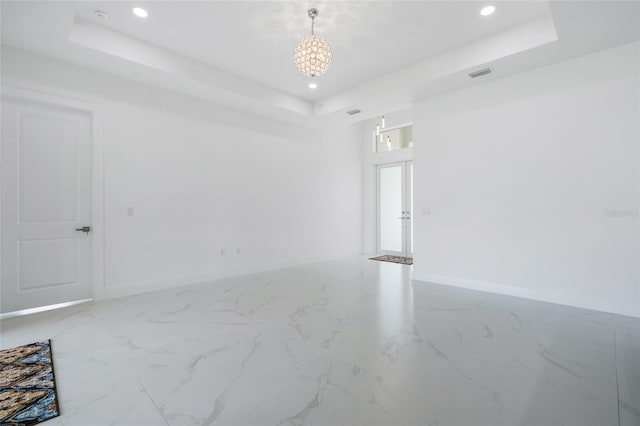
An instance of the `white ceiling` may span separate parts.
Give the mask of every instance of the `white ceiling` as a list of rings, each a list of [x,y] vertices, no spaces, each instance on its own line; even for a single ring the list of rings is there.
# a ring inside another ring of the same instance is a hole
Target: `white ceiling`
[[[549,14],[547,2],[535,1],[502,3],[498,12],[488,18],[479,16],[480,4],[473,2],[281,2],[237,2],[153,2],[143,4],[151,16],[143,20],[131,14],[131,2],[91,2],[77,6],[77,14],[94,20],[93,10],[97,8],[107,12],[110,19],[105,25],[113,29],[277,89],[306,99],[315,100],[342,92],[363,82],[485,36]],[[329,72],[318,79],[319,90],[310,90],[307,86],[309,79],[302,75],[293,64],[292,53],[298,40],[310,32],[310,21],[306,10],[311,6],[318,7],[320,15],[316,22],[316,33],[327,39],[332,47],[334,60]]]
[[[500,68],[514,72],[638,38],[638,2],[601,2],[491,1],[498,8],[493,16],[481,17],[478,11],[488,2],[484,1],[337,1],[319,2],[297,1],[160,1],[148,2],[104,1],[63,2],[49,1],[2,1],[2,44],[38,53],[178,91],[282,118],[310,118],[342,113],[353,106],[366,112],[359,119],[396,108],[409,106],[413,97],[470,84],[466,72],[473,67],[489,64],[497,71],[488,77],[500,76]],[[305,12],[312,5],[320,10],[315,32],[331,42],[335,59],[328,73],[318,79],[320,87],[314,91],[307,88],[308,79],[299,73],[292,62],[292,51],[298,39],[309,32],[310,21]],[[133,6],[143,6],[150,12],[147,19],[138,18],[130,12]],[[110,16],[107,22],[100,22],[93,13],[98,8]]]

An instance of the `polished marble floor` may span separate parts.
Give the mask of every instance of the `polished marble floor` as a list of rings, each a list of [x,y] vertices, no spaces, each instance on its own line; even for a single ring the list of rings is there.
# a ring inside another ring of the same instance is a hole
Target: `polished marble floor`
[[[52,338],[62,416],[45,423],[71,425],[565,425],[640,425],[640,320],[598,312],[410,281],[410,266],[371,261],[360,256],[73,307],[2,322],[1,348]]]

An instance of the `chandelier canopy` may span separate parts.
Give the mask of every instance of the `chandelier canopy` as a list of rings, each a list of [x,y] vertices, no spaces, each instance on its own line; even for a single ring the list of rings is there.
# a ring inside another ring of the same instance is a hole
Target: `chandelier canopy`
[[[304,37],[297,45],[294,52],[294,62],[300,71],[305,75],[311,77],[317,77],[325,73],[328,69],[331,63],[332,57],[331,49],[328,43],[321,37],[315,35],[314,30],[315,19],[319,13],[317,9],[313,8],[308,10],[308,14],[312,21],[311,34]]]

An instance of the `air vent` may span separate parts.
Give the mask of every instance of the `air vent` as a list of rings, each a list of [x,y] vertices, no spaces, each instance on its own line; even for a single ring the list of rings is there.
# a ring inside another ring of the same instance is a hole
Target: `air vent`
[[[468,74],[471,78],[476,78],[481,76],[486,75],[492,72],[492,70],[490,67],[486,67],[488,68],[485,68],[473,71]]]
[[[108,17],[107,13],[101,10],[94,10],[94,14],[97,18],[98,19],[102,21],[108,21]]]
[[[358,109],[355,109],[347,111],[348,116],[349,115],[353,115],[357,114],[361,112],[362,111]]]

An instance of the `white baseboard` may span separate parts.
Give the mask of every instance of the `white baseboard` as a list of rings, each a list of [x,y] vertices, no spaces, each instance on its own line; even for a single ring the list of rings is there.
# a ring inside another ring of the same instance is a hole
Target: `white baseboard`
[[[588,297],[581,295],[575,295],[556,293],[550,293],[523,287],[516,287],[502,284],[445,276],[423,273],[413,270],[412,280],[417,281],[445,285],[479,291],[480,291],[557,304],[599,311],[640,318],[640,304],[629,302],[620,302]]]
[[[218,270],[207,273],[166,279],[123,284],[94,289],[94,300],[103,300],[134,295],[171,288],[180,287],[195,284],[205,283],[226,278],[270,271],[280,269],[321,262],[349,256],[353,256],[361,254],[360,252],[347,252],[345,253],[329,254],[306,257],[288,259],[279,261]]]
[[[40,307],[24,309],[0,314],[0,320],[5,320],[11,318],[28,315],[60,309],[80,304],[91,302],[94,299],[88,298],[90,299],[85,299],[44,306]]]

